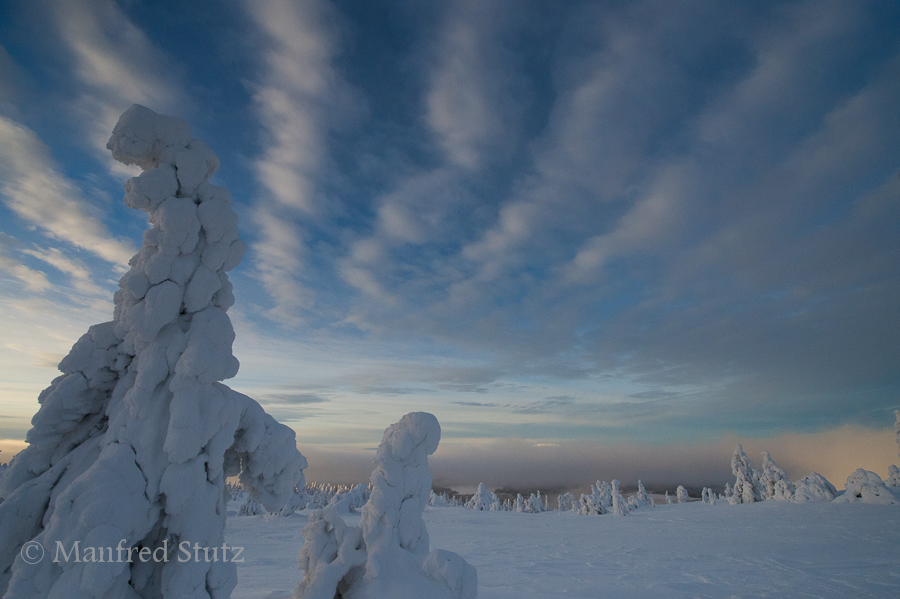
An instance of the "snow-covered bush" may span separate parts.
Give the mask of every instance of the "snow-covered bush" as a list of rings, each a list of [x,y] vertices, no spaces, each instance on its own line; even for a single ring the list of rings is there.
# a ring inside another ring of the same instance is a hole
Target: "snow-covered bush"
[[[791,502],[798,503],[831,501],[837,496],[837,490],[830,482],[818,473],[812,473],[793,483],[794,492],[791,498]]]
[[[427,597],[437,599],[474,599],[477,595],[477,571],[457,554],[442,550],[429,551],[429,538],[422,516],[430,495],[432,478],[428,470],[428,458],[437,448],[440,438],[440,425],[432,414],[416,412],[407,415],[386,430],[376,454],[376,468],[371,477],[372,488],[369,500],[363,508],[358,529],[348,527],[334,508],[312,511],[309,525],[303,530],[304,544],[299,553],[298,562],[305,575],[294,592],[294,597],[304,599],[332,599],[343,596],[358,599],[407,599]]]
[[[676,490],[676,499],[677,503],[685,503],[689,501],[689,496],[685,488],[681,485],[679,485]]]
[[[30,566],[18,556],[21,545],[32,540],[46,547],[81,545],[95,547],[149,548],[174,553],[181,543],[210,548],[224,545],[226,478],[239,475],[240,485],[269,510],[279,510],[302,479],[306,461],[297,450],[294,431],[276,422],[252,399],[220,383],[238,373],[238,361],[232,354],[234,332],[226,311],[235,302],[227,272],[239,264],[247,246],[238,238],[237,217],[230,204],[230,193],[207,182],[219,167],[219,159],[203,142],[193,139],[187,122],[134,105],[121,116],[107,145],[117,161],[142,167],[143,173],[125,183],[125,204],[148,213],[150,226],[114,297],[114,321],[92,326],[59,365],[62,374],[37,398],[41,404],[27,436],[28,446],[14,458],[0,484],[0,595],[22,599],[34,597],[228,597],[237,582],[232,561],[177,560],[82,562],[45,560]]]
[[[597,481],[591,488],[591,495],[582,494],[579,500],[579,505],[578,510],[581,515],[601,515],[606,514],[612,509],[612,487],[604,481]]]
[[[876,473],[859,468],[848,477],[845,492],[835,498],[833,502],[853,502],[877,504],[895,504],[900,503],[900,499],[892,490],[885,486],[882,480]]]

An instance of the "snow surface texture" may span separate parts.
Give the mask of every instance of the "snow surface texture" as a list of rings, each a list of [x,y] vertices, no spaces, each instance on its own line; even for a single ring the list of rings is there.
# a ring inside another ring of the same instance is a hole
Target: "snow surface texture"
[[[226,477],[239,475],[242,486],[269,511],[278,510],[302,481],[306,461],[296,448],[294,431],[270,418],[256,402],[218,382],[236,375],[238,363],[231,350],[234,333],[226,311],[235,302],[226,272],[239,264],[247,246],[238,238],[237,217],[230,205],[230,193],[207,182],[220,166],[217,156],[202,142],[194,139],[186,122],[134,105],[121,116],[107,145],[119,162],[139,165],[144,172],[126,183],[125,203],[148,213],[151,225],[114,298],[114,321],[92,326],[59,365],[62,374],[38,397],[41,405],[26,439],[30,445],[14,458],[0,484],[0,595],[17,599],[44,597],[189,598],[228,597],[236,583],[236,568],[230,561],[178,560],[173,555],[182,541],[208,549],[224,544]],[[24,543],[35,540],[50,552],[59,541],[67,551],[77,542],[86,547],[116,548],[124,538],[124,548],[167,548],[169,560],[85,562],[45,559],[31,566],[18,555]]]
[[[422,516],[430,497],[432,478],[428,469],[428,457],[437,449],[441,432],[437,419],[429,413],[415,412],[407,415],[386,430],[376,453],[376,467],[371,477],[372,492],[362,511],[359,527],[348,527],[334,506],[310,512],[309,524],[302,532],[304,543],[298,557],[299,568],[304,571],[304,577],[295,590],[294,597],[301,599],[385,599],[475,599],[477,595],[477,574],[475,569],[457,554],[442,550],[429,551],[429,536]]]
[[[698,501],[639,510],[629,518],[583,517],[571,512],[527,513],[478,511],[456,508],[428,508],[423,515],[433,545],[458,553],[478,569],[479,597],[494,599],[594,599],[600,597],[654,599],[742,598],[895,599],[900,596],[897,566],[900,561],[900,506],[768,501],[733,507],[723,500],[712,506]],[[267,516],[228,519],[226,537],[230,544],[245,547],[243,563],[238,564],[239,582],[233,599],[277,599],[289,596],[302,575],[296,568],[296,552],[307,517],[305,513],[286,518]],[[355,528],[360,515],[346,516],[347,525]],[[238,510],[241,501],[234,501],[228,510]]]

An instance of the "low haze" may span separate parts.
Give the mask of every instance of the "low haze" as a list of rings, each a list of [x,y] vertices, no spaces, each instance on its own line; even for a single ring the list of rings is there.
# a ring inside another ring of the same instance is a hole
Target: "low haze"
[[[411,410],[429,411],[440,420],[444,437],[431,465],[437,485],[582,489],[598,478],[651,485],[725,485],[733,447],[739,442],[758,466],[764,449],[795,479],[817,470],[839,487],[857,466],[885,475],[898,456],[892,428],[900,387],[900,3],[851,0],[737,3],[464,1],[428,2],[222,1],[11,0],[0,7],[0,462],[22,447],[40,393],[58,373],[55,366],[89,325],[112,319],[112,295],[147,225],[144,215],[122,204],[123,184],[136,173],[112,161],[105,145],[117,117],[134,102],[185,119],[222,160],[213,182],[230,190],[249,252],[231,278],[237,300],[231,312],[241,370],[229,386],[255,397],[272,416],[296,430],[299,448],[311,461],[306,478],[323,482],[365,481],[383,429]]]

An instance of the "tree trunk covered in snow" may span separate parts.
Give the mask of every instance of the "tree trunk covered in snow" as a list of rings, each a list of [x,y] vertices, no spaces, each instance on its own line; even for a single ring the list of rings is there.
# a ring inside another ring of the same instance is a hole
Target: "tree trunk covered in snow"
[[[226,272],[239,264],[247,246],[238,238],[237,217],[230,205],[230,193],[207,182],[219,167],[218,157],[202,142],[193,138],[186,122],[134,105],[122,115],[107,146],[119,162],[138,165],[144,172],[126,183],[125,204],[148,213],[151,225],[114,298],[114,321],[92,326],[59,365],[62,374],[38,397],[41,405],[26,439],[30,445],[14,458],[0,485],[0,594],[18,599],[34,597],[199,598],[228,597],[236,583],[235,566],[223,555],[226,477],[239,475],[242,485],[269,510],[277,510],[302,480],[306,461],[297,450],[293,431],[271,419],[255,401],[218,382],[236,375],[239,361],[232,355],[233,330],[226,311],[235,302]],[[109,551],[112,558],[101,562],[75,562],[72,555],[74,544]],[[26,542],[40,543],[48,554],[37,564],[26,563],[18,553]],[[218,548],[218,561],[205,561],[203,549]],[[153,557],[145,562],[137,557],[142,548]],[[188,547],[192,559],[183,559],[182,547]]]

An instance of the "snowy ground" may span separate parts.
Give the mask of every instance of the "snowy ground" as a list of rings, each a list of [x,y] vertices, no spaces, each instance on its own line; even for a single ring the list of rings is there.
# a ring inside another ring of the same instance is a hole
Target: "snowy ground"
[[[797,504],[769,501],[740,506],[695,504],[667,505],[637,511],[629,517],[583,516],[554,512],[531,514],[508,512],[477,512],[456,508],[428,508],[424,514],[433,547],[457,552],[478,569],[480,599],[520,599],[626,597],[644,598],[703,597],[735,597],[900,598],[900,507],[859,504]],[[226,535],[229,545],[245,547],[245,562],[238,565],[239,584],[233,595],[234,599],[281,599],[288,596],[301,577],[295,559],[302,542],[300,532],[307,520],[305,512],[286,518],[274,516],[236,517],[230,513]],[[345,519],[355,525],[358,514]]]

